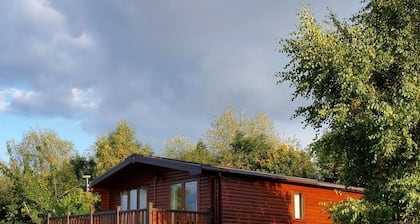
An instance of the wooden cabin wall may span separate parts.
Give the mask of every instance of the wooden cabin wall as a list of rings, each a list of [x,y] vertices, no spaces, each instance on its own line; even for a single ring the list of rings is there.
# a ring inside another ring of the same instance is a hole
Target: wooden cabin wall
[[[170,209],[170,200],[169,202],[170,194],[169,189],[171,184],[192,181],[198,181],[198,211],[205,211],[211,207],[211,190],[209,181],[209,177],[205,176],[192,176],[187,172],[177,170],[167,169],[160,169],[161,177],[157,183],[157,199],[156,197],[155,207],[159,208]]]
[[[136,169],[132,169],[131,172],[120,175],[118,179],[115,181],[113,186],[110,186],[109,193],[109,205],[107,210],[116,210],[116,207],[120,205],[120,193],[123,191],[128,191],[132,189],[143,187],[148,187],[148,200],[152,199],[151,191],[153,190],[154,176],[155,171],[153,167],[137,167]]]
[[[343,200],[348,196],[356,198],[361,198],[362,194],[345,192],[341,195],[337,194],[333,189],[326,189],[315,187],[302,186],[291,184],[279,183],[234,177],[223,177],[221,182],[222,196],[221,204],[222,222],[223,224],[251,223],[332,223],[327,219],[328,213],[322,213],[323,206],[319,202],[337,202]],[[293,196],[295,192],[303,194],[303,219],[294,220]]]
[[[145,168],[132,169],[132,172],[125,174],[123,178],[117,181],[117,185],[113,186],[109,189],[109,207],[105,210],[115,210],[120,204],[120,192],[127,190],[138,188],[146,186],[148,190],[148,202],[153,202],[155,208],[170,209],[170,203],[169,199],[170,195],[169,188],[171,184],[196,180],[198,181],[198,211],[205,211],[211,207],[211,184],[208,176],[192,176],[187,172],[177,170],[162,168],[150,168],[150,170]],[[103,210],[107,207],[102,206]],[[154,186],[156,181],[156,187]],[[157,179],[155,178],[157,174]]]

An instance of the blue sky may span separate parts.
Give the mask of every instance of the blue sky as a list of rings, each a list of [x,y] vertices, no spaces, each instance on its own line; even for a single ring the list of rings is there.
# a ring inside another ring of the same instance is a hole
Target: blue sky
[[[221,114],[228,105],[251,116],[261,112],[268,115],[283,138],[296,137],[304,147],[311,142],[315,135],[314,130],[304,127],[299,119],[289,120],[295,108],[307,102],[300,100],[291,103],[291,90],[287,84],[276,85],[275,72],[280,71],[287,62],[286,56],[279,53],[276,40],[287,37],[297,24],[296,14],[302,6],[302,1],[289,1],[267,0],[263,1],[237,0],[222,1],[168,0],[145,1],[141,0],[109,0],[105,1],[67,0],[1,0],[0,5],[0,106],[0,159],[6,160],[6,141],[11,140],[20,141],[23,135],[32,128],[51,129],[56,131],[61,138],[72,142],[81,154],[92,146],[97,137],[111,131],[120,120],[126,120],[137,130],[137,138],[143,143],[151,145],[155,151],[161,151],[164,141],[176,135],[186,136],[195,142],[205,133],[214,117]],[[334,0],[307,0],[316,18],[324,19],[329,9],[344,19],[359,10],[361,6],[359,0],[338,1]]]

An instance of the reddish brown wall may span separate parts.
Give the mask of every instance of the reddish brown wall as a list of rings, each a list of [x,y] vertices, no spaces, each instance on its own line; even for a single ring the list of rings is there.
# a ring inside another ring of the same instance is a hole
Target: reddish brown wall
[[[207,209],[211,206],[209,183],[209,178],[205,176],[201,177],[197,176],[192,176],[187,172],[169,169],[161,169],[161,173],[162,177],[157,183],[157,194],[156,207],[161,208],[170,209],[169,194],[169,188],[171,184],[195,180],[198,181],[198,187],[199,191],[198,196],[198,206],[199,204],[198,210],[203,211]]]
[[[174,183],[196,180],[198,181],[198,187],[199,191],[198,196],[198,201],[199,211],[204,211],[211,207],[211,193],[209,188],[210,186],[208,177],[192,176],[187,172],[162,168],[155,169],[140,167],[137,169],[132,169],[131,173],[124,174],[124,178],[120,178],[115,186],[110,187],[109,198],[109,205],[108,209],[115,210],[118,205],[120,205],[120,192],[132,189],[146,186],[148,189],[148,202],[153,202],[155,208],[170,209],[169,194],[169,186]],[[155,174],[158,174],[157,182],[155,188]],[[106,208],[104,204],[102,208]]]
[[[94,192],[96,192],[100,194],[101,209],[104,210],[109,210],[109,190],[107,189],[95,189]],[[93,190],[92,188],[91,190]]]
[[[120,192],[127,190],[143,187],[148,187],[148,200],[153,199],[153,194],[152,196],[153,190],[154,176],[155,170],[151,167],[137,167],[136,169],[132,169],[132,171],[128,173],[124,173],[121,177],[114,181],[114,185],[109,187],[109,205],[107,210],[115,210],[120,204]],[[107,208],[102,208],[105,209]]]
[[[321,202],[340,201],[349,196],[359,198],[363,195],[354,193],[343,193],[340,197],[334,190],[280,183],[275,183],[267,181],[259,181],[248,179],[243,179],[232,177],[226,177],[222,179],[221,187],[222,191],[222,206],[221,210],[222,216],[222,223],[226,224],[233,223],[298,223],[331,223],[327,218],[329,214],[321,213],[322,207]],[[293,196],[294,192],[303,193],[304,213],[304,218],[300,220],[293,220]]]

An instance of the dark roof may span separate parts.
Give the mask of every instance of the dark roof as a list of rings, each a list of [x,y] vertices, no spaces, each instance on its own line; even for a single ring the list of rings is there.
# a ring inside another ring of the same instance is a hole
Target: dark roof
[[[137,154],[133,154],[116,166],[112,168],[102,175],[94,179],[90,184],[91,187],[94,187],[117,172],[130,165],[135,163],[161,167],[184,171],[188,172],[192,175],[200,175],[204,171],[212,173],[219,173],[226,176],[240,176],[258,179],[265,179],[282,182],[304,185],[338,189],[340,190],[357,192],[361,193],[364,192],[364,188],[358,187],[347,187],[342,185],[319,181],[314,179],[296,177],[252,171],[237,169],[221,167],[197,163],[159,157],[138,155]]]
[[[91,188],[124,168],[132,164],[138,163],[143,164],[154,166],[163,167],[178,170],[189,172],[192,175],[197,175],[202,173],[202,169],[200,164],[196,164],[182,161],[164,158],[148,156],[133,154],[125,159],[124,161],[109,170],[100,176],[94,179],[90,184]]]

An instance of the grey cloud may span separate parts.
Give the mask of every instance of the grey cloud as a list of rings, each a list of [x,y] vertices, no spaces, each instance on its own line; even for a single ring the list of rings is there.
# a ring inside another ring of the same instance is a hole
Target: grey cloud
[[[108,1],[62,0],[48,1],[40,9],[47,13],[36,16],[27,13],[24,4],[30,2],[34,4],[44,2],[35,0],[0,2],[0,29],[10,31],[1,37],[0,48],[0,89],[19,86],[39,93],[37,100],[33,102],[13,100],[9,106],[20,113],[30,115],[75,117],[82,121],[82,126],[91,133],[103,133],[114,127],[118,120],[125,119],[135,126],[140,140],[150,144],[159,150],[165,139],[173,135],[185,135],[197,140],[209,126],[214,115],[220,114],[227,105],[231,105],[250,114],[261,112],[268,114],[276,123],[286,125],[283,130],[298,133],[300,124],[290,123],[289,118],[299,102],[291,103],[290,89],[285,85],[277,86],[274,73],[282,69],[286,59],[275,51],[279,47],[275,42],[276,38],[284,38],[293,28],[300,3],[293,1],[182,1]],[[326,5],[333,5],[332,10],[345,4],[338,4],[331,1],[323,1],[314,7],[317,12],[325,12]],[[73,101],[72,89],[80,90],[84,94],[85,100]],[[5,4],[12,4],[15,10],[7,11]]]

